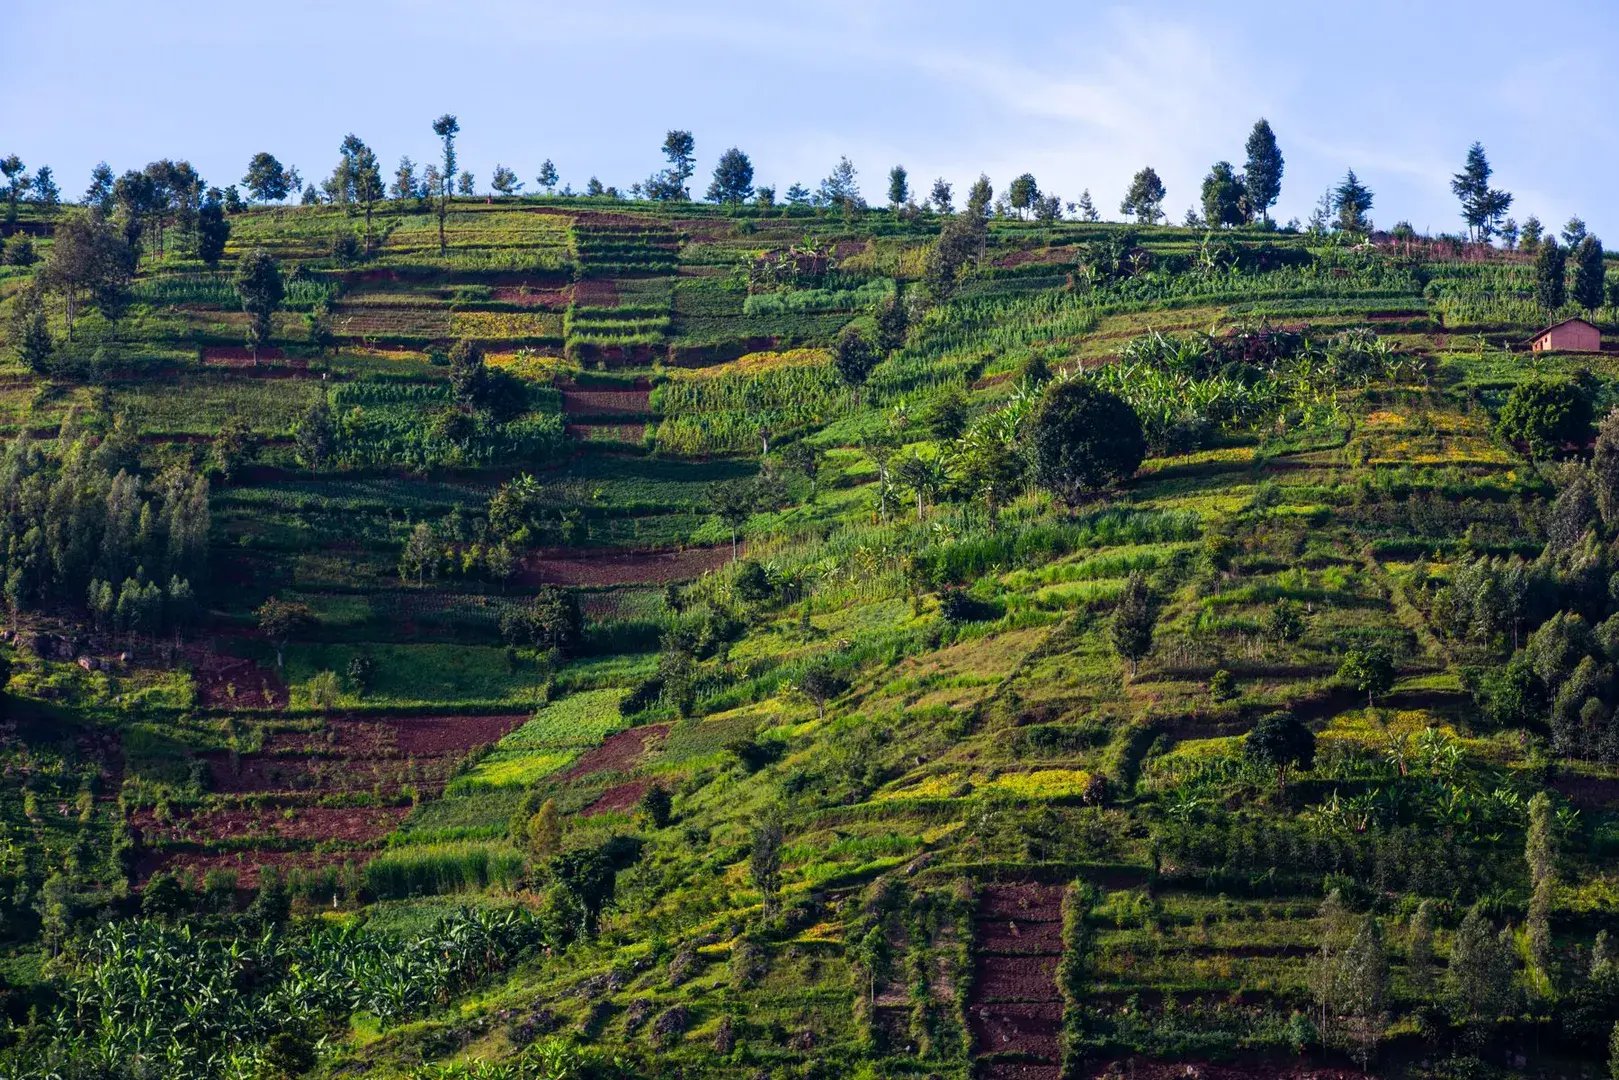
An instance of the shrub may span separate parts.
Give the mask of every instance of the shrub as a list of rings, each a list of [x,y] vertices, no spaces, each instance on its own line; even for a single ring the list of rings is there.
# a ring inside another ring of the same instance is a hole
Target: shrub
[[[1134,410],[1120,398],[1083,380],[1062,383],[1049,391],[1034,416],[1029,438],[1036,482],[1069,503],[1077,503],[1082,497],[1133,475],[1145,457],[1147,446],[1141,425]]]
[[[1501,412],[1498,425],[1503,437],[1522,448],[1531,459],[1544,459],[1563,453],[1568,447],[1582,447],[1590,441],[1593,418],[1589,397],[1581,386],[1571,380],[1536,377],[1521,382],[1513,388]]]
[[[582,617],[577,596],[570,590],[544,584],[526,604],[509,609],[502,615],[500,625],[503,638],[511,645],[524,645],[551,650],[566,655],[578,642],[582,627]]]

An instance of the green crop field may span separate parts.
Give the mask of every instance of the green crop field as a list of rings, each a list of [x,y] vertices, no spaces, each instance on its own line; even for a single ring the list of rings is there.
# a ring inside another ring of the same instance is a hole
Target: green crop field
[[[117,182],[104,208],[26,198],[0,231],[0,568],[5,617],[0,776],[0,1077],[746,1078],[1593,1077],[1607,1073],[1619,988],[1619,369],[1610,350],[1618,314],[1599,243],[1514,232],[1462,239],[1372,229],[1347,179],[1328,218],[1281,227],[1243,201],[1214,224],[1107,223],[1017,186],[948,211],[902,199],[876,210],[828,185],[814,197],[688,200],[671,172],[625,193],[452,196],[416,185],[366,199],[366,157],[345,144],[354,173],[304,201],[227,205],[172,161]],[[1589,319],[1605,349],[1526,351],[1531,333],[1560,319]]]

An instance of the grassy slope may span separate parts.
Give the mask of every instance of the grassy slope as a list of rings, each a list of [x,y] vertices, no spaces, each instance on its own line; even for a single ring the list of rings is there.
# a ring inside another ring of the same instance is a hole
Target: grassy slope
[[[1220,857],[1205,844],[1274,822],[1325,820],[1324,805],[1378,784],[1390,733],[1440,731],[1460,745],[1479,788],[1528,786],[1529,756],[1514,738],[1473,735],[1459,665],[1486,658],[1443,639],[1420,600],[1479,520],[1496,550],[1535,549],[1536,515],[1491,512],[1542,498],[1547,485],[1493,439],[1486,410],[1520,370],[1471,331],[1502,341],[1527,328],[1518,307],[1436,302],[1409,273],[1390,267],[1179,284],[1092,310],[1059,291],[1080,243],[1108,231],[1097,226],[998,225],[987,273],[880,370],[859,403],[838,391],[776,432],[829,451],[816,498],[794,479],[783,510],[758,514],[746,529],[750,557],[810,583],[807,600],[745,605],[746,630],[710,668],[712,687],[684,720],[654,709],[626,739],[616,701],[654,665],[662,582],[610,581],[591,591],[591,652],[553,675],[497,647],[493,628],[510,592],[450,576],[419,588],[399,582],[393,560],[412,522],[476,513],[503,478],[531,469],[583,524],[573,546],[638,551],[726,540],[705,509],[709,487],[758,468],[737,429],[751,420],[722,412],[696,419],[708,446],[674,430],[694,417],[653,417],[652,445],[679,445],[688,456],[646,457],[641,438],[583,432],[581,453],[310,475],[293,467],[286,439],[324,371],[340,385],[443,387],[421,347],[445,333],[474,333],[530,374],[628,386],[671,346],[721,364],[762,344],[821,346],[858,311],[750,316],[724,270],[744,251],[813,238],[836,245],[849,275],[906,273],[931,227],[817,218],[736,221],[693,209],[620,235],[530,204],[521,211],[467,205],[451,224],[455,251],[440,260],[422,215],[383,216],[382,283],[355,280],[335,309],[336,353],[301,356],[297,317],[286,320],[285,380],[219,366],[205,350],[237,339],[236,313],[207,304],[137,309],[128,360],[104,392],[135,416],[153,462],[239,414],[265,439],[260,466],[215,496],[219,625],[241,625],[270,592],[307,599],[321,618],[316,635],[288,650],[289,714],[216,703],[179,731],[191,748],[261,746],[278,731],[326,723],[306,698],[307,679],[364,653],[378,664],[371,692],[343,704],[362,713],[529,714],[541,692],[552,702],[451,779],[425,761],[374,783],[371,801],[401,811],[387,844],[506,843],[507,823],[526,795],[556,798],[573,848],[632,833],[648,841],[593,941],[527,963],[451,1007],[373,1038],[362,1016],[328,1063],[393,1075],[426,1056],[472,1059],[513,1053],[538,1007],[552,1027],[634,1053],[659,1042],[663,1064],[740,1077],[814,1056],[836,1071],[875,1059],[883,1076],[960,1070],[995,1047],[971,1042],[966,1004],[1013,965],[971,957],[973,890],[988,881],[1090,881],[1099,888],[1090,1009],[1117,1047],[1174,1057],[1288,1049],[1290,1015],[1308,1009],[1307,962],[1323,875],[1269,854]],[[852,447],[899,409],[918,417],[937,388],[967,383],[981,408],[1004,399],[1023,357],[1102,362],[1142,331],[1218,328],[1262,314],[1333,329],[1370,321],[1425,360],[1423,381],[1344,394],[1332,423],[1234,433],[1214,449],[1152,461],[1105,505],[1069,516],[1038,495],[1018,500],[994,533],[970,507],[934,507],[927,522],[875,522],[871,466]],[[1448,879],[1392,870],[1381,903],[1396,925],[1417,893],[1459,905],[1493,889],[1522,904],[1521,832],[1456,838]],[[1296,706],[1321,734],[1321,763],[1283,798],[1241,763],[1237,736],[1267,709]],[[1148,571],[1163,602],[1154,652],[1130,680],[1108,645],[1106,613],[1128,571]],[[576,341],[508,289],[561,290],[570,258],[609,278],[630,316],[581,321]],[[931,586],[913,599],[902,560],[917,551],[976,568],[963,581],[998,614],[960,627],[942,621]],[[234,246],[257,242],[316,267],[336,214],[290,210],[239,218]],[[39,430],[104,391],[8,370],[1,424]],[[1338,691],[1331,676],[1347,642],[1385,641],[1397,655],[1402,681],[1378,711]],[[755,824],[770,806],[785,813],[784,918],[763,924],[746,865]],[[849,658],[854,683],[822,716],[790,687],[811,656]],[[1601,862],[1569,857],[1567,910],[1609,911]],[[126,736],[122,768],[158,783],[184,751]],[[1303,638],[1282,644],[1260,632],[1266,613],[1283,596],[1309,605]],[[893,956],[874,982],[856,972],[852,940],[876,922]],[[234,804],[230,793],[179,783],[164,801],[191,814]],[[655,830],[633,808],[649,782],[674,793],[673,822]],[[131,730],[108,706],[134,686],[83,689],[99,731]],[[1147,241],[1160,256],[1195,251],[1199,236],[1166,228]],[[1353,883],[1365,865],[1349,826],[1333,863]],[[1395,1016],[1422,1003],[1395,949]],[[704,578],[691,593],[737,606],[724,571]],[[726,748],[752,740],[775,760],[751,770]],[[1235,698],[1214,702],[1207,684],[1217,668],[1235,676]],[[1584,805],[1592,851],[1609,815],[1601,801]],[[378,904],[376,921],[409,920],[416,901]],[[249,636],[224,645],[267,668],[266,651]],[[13,830],[26,831],[15,788],[0,796]],[[29,847],[52,852],[51,829],[32,828]],[[1127,1022],[1115,1007],[1138,994],[1143,1013]],[[714,1051],[723,1024],[742,1050]],[[23,694],[51,670],[30,664]],[[662,252],[678,239],[680,278]],[[1457,510],[1418,517],[1426,499]],[[1226,537],[1219,570],[1205,554]],[[152,276],[195,272],[177,261]],[[558,407],[537,391],[536,415]]]

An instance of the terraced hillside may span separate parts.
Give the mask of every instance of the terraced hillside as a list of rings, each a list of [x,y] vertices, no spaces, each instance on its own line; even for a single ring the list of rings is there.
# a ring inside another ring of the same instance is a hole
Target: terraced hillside
[[[127,303],[67,313],[34,266],[0,267],[7,340],[0,376],[0,517],[9,667],[0,787],[1,1074],[205,1077],[1137,1077],[1600,1075],[1619,1010],[1616,897],[1619,428],[1599,422],[1618,399],[1612,354],[1524,353],[1520,342],[1545,320],[1529,254],[1381,237],[989,219],[958,269],[940,270],[940,214],[533,198],[453,202],[443,221],[415,199],[379,203],[367,252],[361,215],[328,206],[241,211],[215,269],[183,239],[141,254]],[[285,288],[264,347],[248,348],[234,268],[256,250],[275,257]],[[1145,456],[1088,479],[1072,471],[1082,448],[1138,427]],[[1089,393],[1124,410],[1062,429],[1062,402]],[[35,227],[45,260],[74,215]],[[51,347],[24,347],[37,310]]]

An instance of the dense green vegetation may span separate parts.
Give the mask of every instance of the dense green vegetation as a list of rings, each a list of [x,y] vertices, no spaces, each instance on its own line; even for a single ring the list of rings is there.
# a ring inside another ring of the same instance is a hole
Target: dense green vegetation
[[[1370,231],[1371,192],[1351,173],[1308,227],[1270,222],[1283,165],[1268,124],[1254,129],[1245,169],[1216,165],[1192,226],[1161,226],[1162,180],[1143,169],[1117,226],[1040,191],[1032,176],[918,205],[896,169],[887,210],[866,207],[846,161],[813,194],[755,191],[746,154],[727,153],[705,206],[690,202],[691,136],[671,132],[666,167],[633,193],[547,194],[453,197],[455,117],[440,118],[435,181],[383,177],[357,138],[324,189],[289,208],[286,171],[262,154],[238,191],[210,193],[182,161],[112,177],[80,207],[18,201],[0,275],[0,550],[6,618],[0,797],[0,1075],[80,1077],[1100,1076],[1194,1061],[1270,1076],[1335,1069],[1427,1077],[1603,1074],[1619,1011],[1619,881],[1619,373],[1609,355],[1522,352],[1537,325],[1583,312],[1611,330],[1601,250],[1576,239],[1566,264],[1511,226],[1479,148],[1457,179],[1469,240]]]

